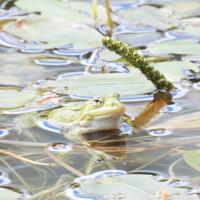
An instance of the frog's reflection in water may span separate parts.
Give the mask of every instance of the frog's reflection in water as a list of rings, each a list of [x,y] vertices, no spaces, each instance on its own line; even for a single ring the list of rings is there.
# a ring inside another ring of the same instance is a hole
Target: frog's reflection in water
[[[86,143],[91,149],[99,151],[114,158],[124,158],[126,155],[126,142],[125,140],[126,136],[122,134],[121,130],[108,130],[106,131],[102,131],[90,133],[86,133],[81,136],[86,140]]]

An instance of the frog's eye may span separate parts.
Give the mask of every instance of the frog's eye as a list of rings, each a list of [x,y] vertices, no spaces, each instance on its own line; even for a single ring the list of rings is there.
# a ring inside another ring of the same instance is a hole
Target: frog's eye
[[[96,103],[94,104],[103,104],[104,102],[102,98],[97,98],[99,97],[95,98],[92,100]]]

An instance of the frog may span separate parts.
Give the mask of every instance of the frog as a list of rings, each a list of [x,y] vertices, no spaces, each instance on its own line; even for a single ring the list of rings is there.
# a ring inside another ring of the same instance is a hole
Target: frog
[[[106,96],[95,97],[85,102],[76,102],[68,103],[64,106],[59,107],[45,111],[41,112],[35,121],[44,120],[49,120],[50,124],[59,128],[61,133],[66,137],[79,136],[85,133],[104,131],[113,130],[117,130],[120,128],[121,118],[125,112],[125,105],[120,102],[120,98],[119,94],[115,93],[114,94],[110,94]],[[41,122],[37,124],[40,126]]]

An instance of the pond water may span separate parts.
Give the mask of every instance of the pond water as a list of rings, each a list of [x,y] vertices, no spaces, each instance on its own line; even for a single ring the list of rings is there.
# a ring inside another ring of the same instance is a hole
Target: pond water
[[[77,140],[65,137],[61,134],[63,127],[52,122],[48,114],[60,108],[72,109],[70,119],[73,123],[74,112],[91,97],[106,95],[115,92],[119,92],[121,102],[125,105],[126,113],[133,118],[139,115],[153,98],[154,85],[143,75],[119,56],[103,47],[101,41],[107,30],[105,23],[105,10],[100,1],[98,6],[96,24],[91,16],[92,11],[92,1],[71,0],[67,1],[47,0],[39,1],[17,0],[13,6],[13,1],[1,1],[0,19],[1,23],[0,42],[0,180],[1,191],[0,199],[60,200],[65,199],[92,199],[99,200],[122,199],[131,200],[134,195],[136,200],[155,199],[169,200],[188,199],[199,199],[200,187],[200,103],[199,65],[200,57],[200,35],[199,0],[151,1],[128,0],[124,1],[111,0],[110,4],[113,12],[113,38],[118,39],[134,47],[176,86],[176,90],[172,91],[173,103],[162,108],[156,116],[137,133],[133,131],[123,120],[120,125],[121,130],[108,130],[82,134]],[[57,113],[58,118],[65,118],[65,113]],[[165,190],[169,197],[164,197]]]

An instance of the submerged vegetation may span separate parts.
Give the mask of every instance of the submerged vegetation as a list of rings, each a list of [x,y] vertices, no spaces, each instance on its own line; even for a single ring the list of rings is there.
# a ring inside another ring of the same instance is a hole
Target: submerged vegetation
[[[102,200],[119,199],[130,200],[134,198],[138,200],[199,200],[200,186],[200,153],[199,149],[200,111],[199,99],[200,95],[199,69],[200,57],[200,20],[199,16],[200,0],[177,0],[171,1],[141,0],[66,0],[20,0],[12,1],[2,0],[0,4],[0,73],[0,200],[72,200],[81,199]]]

